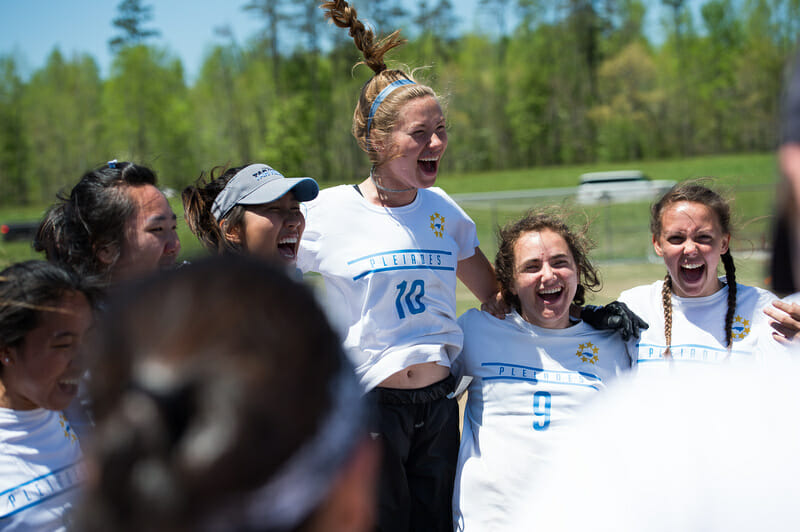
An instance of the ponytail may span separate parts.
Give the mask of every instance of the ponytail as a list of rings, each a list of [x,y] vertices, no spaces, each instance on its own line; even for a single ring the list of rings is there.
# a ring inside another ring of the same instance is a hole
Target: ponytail
[[[216,197],[243,166],[226,169],[220,166],[212,169],[206,181],[204,172],[194,185],[187,186],[182,192],[181,196],[187,224],[191,231],[200,241],[206,249],[217,255],[229,251],[242,251],[243,245],[228,240],[225,235],[228,230],[244,224],[244,208],[237,204],[223,219],[220,224],[213,215],[211,208]]]

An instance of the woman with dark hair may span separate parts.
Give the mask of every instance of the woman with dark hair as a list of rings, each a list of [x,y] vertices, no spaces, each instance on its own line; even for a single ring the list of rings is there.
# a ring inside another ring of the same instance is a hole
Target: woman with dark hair
[[[697,182],[688,181],[675,186],[652,206],[650,224],[655,252],[663,258],[667,271],[664,280],[624,291],[619,298],[651,325],[643,334],[638,345],[638,371],[663,371],[674,364],[714,363],[729,359],[734,361],[751,359],[762,338],[770,339],[769,319],[763,311],[776,298],[772,293],[759,288],[742,285],[736,282],[734,261],[729,248],[731,237],[731,220],[730,205],[720,194]],[[726,277],[717,277],[717,268],[722,261]]]
[[[186,187],[182,194],[186,220],[191,230],[208,250],[214,253],[231,252],[244,252],[267,259],[276,259],[291,265],[295,264],[299,242],[306,224],[299,203],[314,199],[319,191],[316,181],[310,178],[286,178],[279,172],[264,164],[252,164],[247,166],[229,168],[217,167],[211,170],[208,182],[202,175],[195,185]]]
[[[81,449],[77,436],[61,412],[75,398],[83,365],[80,353],[84,339],[93,321],[94,288],[72,271],[44,261],[31,261],[11,265],[0,273],[0,530],[47,531],[64,530],[69,522],[68,512],[74,502],[76,488],[84,478]]]
[[[530,214],[508,225],[501,232],[495,267],[504,299],[514,309],[502,321],[476,309],[469,310],[458,319],[464,333],[464,348],[453,364],[454,375],[469,377],[468,398],[465,409],[453,505],[455,530],[508,530],[509,510],[557,448],[581,406],[631,366],[630,354],[634,349],[633,340],[627,345],[615,331],[600,331],[570,316],[570,305],[584,305],[586,292],[596,290],[600,284],[597,272],[588,257],[589,243],[582,232],[573,232],[561,218],[547,214]]]
[[[45,253],[48,261],[69,265],[82,275],[97,276],[106,283],[114,283],[137,277],[158,269],[172,267],[181,248],[176,231],[176,217],[163,194],[156,186],[156,175],[148,168],[128,162],[118,162],[114,160],[100,168],[86,173],[67,195],[59,194],[57,202],[49,209],[40,226],[34,242],[34,248]]]
[[[92,352],[92,394],[96,404],[97,430],[88,457],[94,473],[76,530],[91,531],[306,531],[371,530],[378,448],[367,433],[361,391],[339,341],[308,288],[289,278],[284,268],[239,255],[207,258],[131,287],[112,303]]]

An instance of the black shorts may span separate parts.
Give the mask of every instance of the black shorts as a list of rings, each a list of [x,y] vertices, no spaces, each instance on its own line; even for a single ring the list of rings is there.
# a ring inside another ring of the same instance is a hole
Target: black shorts
[[[452,498],[459,444],[458,405],[456,400],[447,398],[454,388],[455,380],[452,376],[424,388],[408,390],[401,389],[375,388],[367,394],[368,401],[373,404],[376,414],[371,430],[373,437],[382,441],[383,453],[380,481],[378,531],[453,531]]]

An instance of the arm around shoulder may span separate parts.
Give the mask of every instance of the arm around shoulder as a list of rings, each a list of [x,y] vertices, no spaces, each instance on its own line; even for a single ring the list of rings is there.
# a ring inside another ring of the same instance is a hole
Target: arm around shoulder
[[[503,301],[493,267],[481,250],[477,246],[473,255],[458,262],[457,273],[458,279],[462,281],[479,300],[482,304],[481,308],[495,316],[502,319],[510,310],[507,304]]]

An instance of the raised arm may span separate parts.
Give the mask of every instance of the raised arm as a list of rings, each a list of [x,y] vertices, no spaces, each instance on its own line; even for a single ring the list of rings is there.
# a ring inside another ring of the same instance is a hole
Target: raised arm
[[[510,311],[510,307],[503,301],[493,267],[481,250],[476,246],[474,256],[458,261],[457,276],[481,302],[481,309],[490,313],[501,320]]]

